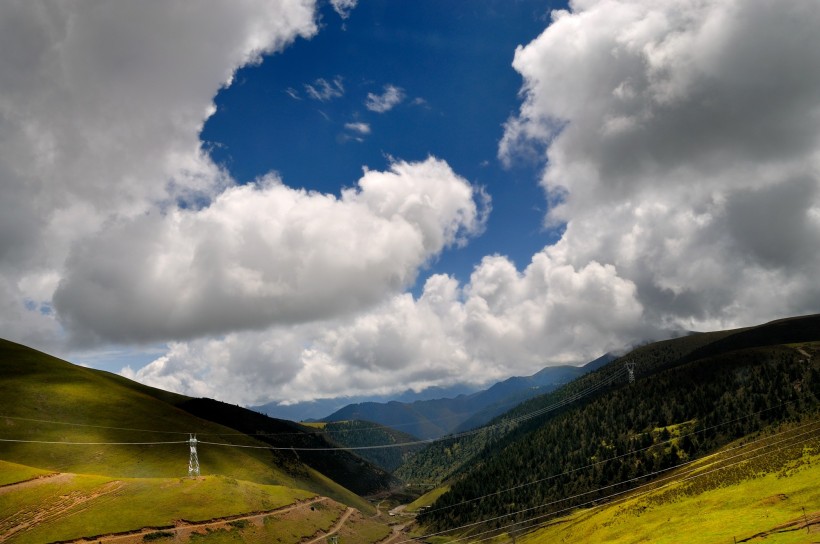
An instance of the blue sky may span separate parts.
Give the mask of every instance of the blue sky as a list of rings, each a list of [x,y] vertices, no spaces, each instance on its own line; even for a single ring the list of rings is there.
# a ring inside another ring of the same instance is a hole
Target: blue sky
[[[521,77],[511,66],[515,48],[534,39],[543,30],[552,9],[564,7],[560,2],[496,0],[492,1],[412,2],[371,1],[361,3],[343,20],[327,2],[319,8],[321,31],[310,40],[299,40],[283,52],[266,57],[260,65],[239,69],[231,86],[220,91],[215,100],[217,111],[206,123],[202,135],[216,161],[224,165],[239,182],[248,182],[275,169],[288,185],[337,195],[341,187],[352,186],[365,168],[384,170],[391,158],[416,162],[432,155],[447,161],[458,174],[486,190],[492,199],[492,210],[485,233],[464,247],[451,249],[436,258],[429,271],[450,273],[465,281],[482,256],[498,252],[525,266],[534,252],[556,239],[556,234],[543,227],[546,200],[537,180],[542,162],[523,158],[504,168],[497,156],[504,122],[518,111]],[[402,100],[383,112],[367,108],[368,95],[383,96],[389,87],[397,88]],[[308,85],[321,92],[323,80],[330,90],[319,97],[309,94]],[[366,134],[350,125],[367,126]]]
[[[467,1],[287,0],[124,2],[34,1],[0,4],[0,331],[11,340],[168,390],[245,404],[377,395],[384,397],[436,387],[476,387],[557,364],[583,364],[609,351],[680,331],[725,329],[820,311],[820,17],[815,0],[679,0]]]

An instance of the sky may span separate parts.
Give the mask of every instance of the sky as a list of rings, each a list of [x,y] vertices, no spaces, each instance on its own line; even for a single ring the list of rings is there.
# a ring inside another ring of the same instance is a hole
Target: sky
[[[820,13],[814,0],[666,0],[481,1],[295,0],[223,2],[116,2],[9,0],[0,6],[0,337],[172,391],[248,405],[361,395],[388,395],[463,384],[481,385],[555,364],[582,364],[610,351],[680,331],[731,328],[820,311]]]

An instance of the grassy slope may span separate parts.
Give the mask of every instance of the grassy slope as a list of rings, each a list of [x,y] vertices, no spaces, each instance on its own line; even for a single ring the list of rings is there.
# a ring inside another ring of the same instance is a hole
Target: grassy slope
[[[190,542],[206,544],[267,544],[271,543],[284,544],[296,544],[310,537],[330,530],[345,510],[337,504],[322,508],[318,508],[308,517],[300,520],[290,519],[286,516],[273,516],[266,518],[263,524],[241,524],[225,529],[211,531],[206,534],[193,536]],[[339,541],[345,544],[374,544],[381,541],[390,534],[390,527],[354,512],[338,533]]]
[[[265,445],[250,437],[239,435],[233,429],[201,419],[169,404],[183,402],[186,397],[151,388],[109,373],[83,368],[11,342],[0,340],[0,438],[68,442],[132,442],[185,441],[189,432],[196,432],[201,439],[259,446]],[[187,476],[188,444],[150,445],[140,446],[60,445],[0,442],[0,459],[45,470],[126,478],[170,478]],[[367,502],[309,467],[265,449],[245,449],[200,445],[198,453],[202,473],[222,475],[240,480],[309,490],[368,511],[372,508]],[[73,422],[89,425],[82,427],[32,421],[18,418]],[[160,432],[100,428],[148,429]]]
[[[229,433],[233,430],[191,416],[134,387],[127,387],[107,374],[80,367],[12,343],[0,340],[0,422],[0,438],[68,442],[141,442],[186,441],[188,432],[207,433]],[[187,475],[188,444],[133,446],[79,446],[30,443],[1,443],[0,456],[5,460],[50,470],[121,477],[172,477]],[[268,453],[201,447],[199,457],[203,473],[219,473],[242,479],[264,483],[293,483],[288,476],[271,465]],[[32,421],[17,418],[72,422],[90,426],[84,427]],[[133,429],[150,429],[155,432],[101,428],[114,427]]]
[[[275,509],[312,496],[312,493],[279,486],[263,485],[221,477],[208,477],[196,480],[159,478],[138,478],[116,479],[104,476],[69,475],[55,480],[41,479],[34,485],[9,490],[0,497],[0,541],[11,524],[23,522],[39,515],[43,517],[35,526],[12,535],[8,542],[45,542],[127,531],[148,526],[154,527],[173,526],[176,519],[199,521],[251,512]]]
[[[44,470],[4,461],[0,460],[0,486],[4,486],[13,483],[38,478],[53,473],[52,471]]]
[[[449,486],[441,486],[433,489],[422,495],[406,506],[405,511],[413,513],[418,512],[420,508],[431,506],[438,498],[449,490]]]
[[[548,526],[517,537],[517,541],[528,544],[559,542],[608,542],[617,543],[640,542],[679,543],[683,534],[688,543],[732,543],[736,537],[738,542],[791,521],[802,520],[804,506],[809,514],[817,512],[820,500],[820,438],[815,431],[813,439],[804,444],[782,449],[773,444],[769,453],[725,469],[719,469],[724,459],[767,443],[765,438],[738,450],[731,447],[698,462],[698,474],[704,475],[688,481],[673,481],[648,493],[639,490],[604,506],[579,510],[565,517],[551,520]],[[805,529],[796,528],[758,541],[785,543],[813,541]],[[815,416],[815,430],[820,421]],[[750,452],[748,458],[756,456]]]

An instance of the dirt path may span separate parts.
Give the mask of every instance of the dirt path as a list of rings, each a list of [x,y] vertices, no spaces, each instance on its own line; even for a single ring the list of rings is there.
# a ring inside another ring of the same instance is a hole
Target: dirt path
[[[96,536],[91,536],[69,541],[61,541],[60,544],[86,544],[90,542],[99,543],[115,542],[121,544],[142,543],[146,534],[161,532],[173,533],[175,540],[187,541],[191,534],[205,531],[209,529],[229,529],[231,522],[245,520],[256,523],[261,523],[264,518],[272,515],[276,515],[311,506],[316,503],[326,501],[327,497],[317,497],[305,501],[301,501],[281,508],[248,514],[242,514],[234,516],[229,516],[198,522],[178,521],[174,527],[148,527],[133,531]]]
[[[749,537],[736,541],[739,542],[746,542],[757,539],[765,540],[768,537],[783,533],[795,531],[805,531],[808,533],[820,533],[820,511],[808,513],[804,516],[800,516],[790,521],[779,525],[765,531],[760,532]]]
[[[20,482],[13,483],[0,486],[0,495],[10,492],[46,483],[63,483],[73,479],[73,474],[65,473],[53,473],[40,476]]]
[[[344,524],[355,510],[352,508],[348,507],[344,513],[334,525],[331,529],[323,534],[308,541],[302,544],[314,544],[338,532],[342,528]]]
[[[418,542],[411,539],[408,535],[403,532],[406,527],[412,523],[412,522],[402,524],[394,525],[392,527],[392,534],[377,544],[390,544],[396,541],[401,537],[402,538],[401,542]]]
[[[74,510],[88,502],[116,492],[123,486],[122,482],[116,480],[104,484],[91,493],[85,493],[78,491],[74,491],[65,495],[61,495],[55,502],[44,503],[38,508],[32,511],[21,511],[11,516],[0,525],[0,542],[4,541],[17,533],[24,531],[38,524],[68,515],[70,511]],[[48,481],[54,482],[58,478],[52,478]],[[8,520],[15,520],[13,526]]]

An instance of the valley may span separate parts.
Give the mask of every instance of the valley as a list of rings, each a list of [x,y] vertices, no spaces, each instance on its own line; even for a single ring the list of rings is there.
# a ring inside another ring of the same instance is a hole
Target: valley
[[[816,542],[820,534],[820,316],[805,316],[738,330],[699,334],[643,345],[547,393],[534,396],[476,428],[427,440],[372,422],[352,420],[305,424],[279,420],[233,405],[156,390],[108,373],[79,367],[11,342],[0,342],[0,541],[18,543],[73,542],[279,542],[283,544],[330,542],[374,544],[473,542],[677,542],[683,533],[689,542]],[[189,440],[194,434],[201,476],[188,478]]]

